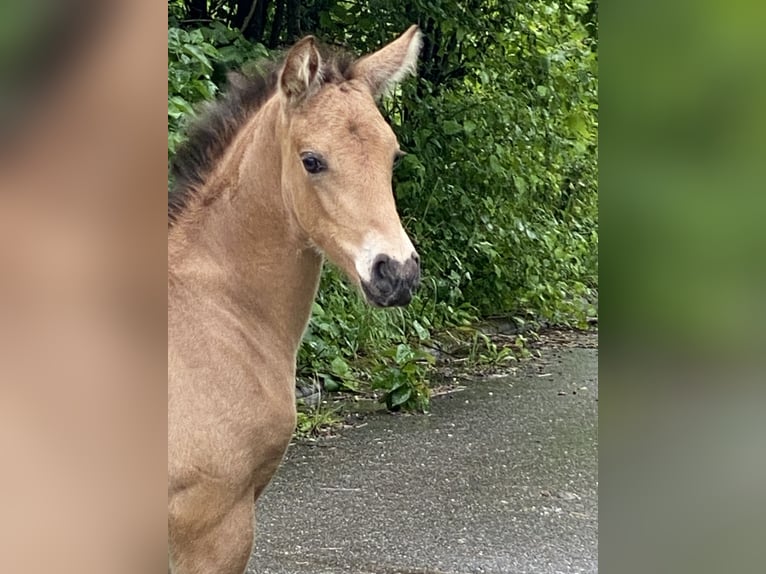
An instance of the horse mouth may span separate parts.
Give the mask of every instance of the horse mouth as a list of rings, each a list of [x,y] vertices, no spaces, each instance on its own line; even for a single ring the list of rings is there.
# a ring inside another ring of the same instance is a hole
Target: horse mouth
[[[400,285],[393,289],[382,289],[378,288],[369,282],[361,281],[362,290],[368,303],[375,307],[383,308],[388,307],[406,306],[411,301],[416,285]]]

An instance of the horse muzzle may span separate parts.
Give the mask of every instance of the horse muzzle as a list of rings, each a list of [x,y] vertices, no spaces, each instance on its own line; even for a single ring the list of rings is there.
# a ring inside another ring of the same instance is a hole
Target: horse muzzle
[[[361,281],[362,289],[368,302],[379,307],[405,306],[409,303],[420,282],[420,261],[417,253],[413,253],[411,257],[403,263],[396,260],[384,254],[377,255],[373,261],[369,281]]]

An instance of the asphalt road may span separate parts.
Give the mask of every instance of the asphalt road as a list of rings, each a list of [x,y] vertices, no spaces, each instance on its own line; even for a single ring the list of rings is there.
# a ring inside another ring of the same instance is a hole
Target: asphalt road
[[[291,445],[285,464],[259,503],[256,515],[256,543],[248,574],[358,574],[597,573],[597,391],[597,348],[561,348],[543,350],[542,359],[529,362],[504,376],[470,383],[464,391],[434,399],[429,416],[371,415],[364,427],[343,431],[342,436],[312,445]]]

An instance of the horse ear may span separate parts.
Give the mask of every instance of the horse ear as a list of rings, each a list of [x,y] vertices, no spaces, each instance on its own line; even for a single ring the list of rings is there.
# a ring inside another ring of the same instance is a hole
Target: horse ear
[[[314,91],[321,81],[320,73],[321,59],[314,36],[307,36],[302,39],[291,48],[286,57],[280,75],[279,85],[282,93],[291,103],[299,101]]]
[[[417,25],[413,25],[397,39],[375,52],[358,60],[353,66],[352,77],[363,80],[369,87],[376,99],[380,97],[416,70],[417,60],[422,44],[422,34]]]

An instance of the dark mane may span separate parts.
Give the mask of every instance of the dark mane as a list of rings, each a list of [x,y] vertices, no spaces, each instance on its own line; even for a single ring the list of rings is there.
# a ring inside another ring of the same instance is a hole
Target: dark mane
[[[282,58],[278,61],[263,61],[242,71],[228,74],[228,86],[217,100],[205,104],[186,130],[187,139],[177,149],[171,165],[172,186],[168,196],[168,222],[171,226],[188,205],[190,200],[203,186],[208,176],[246,122],[276,91],[279,71],[282,65]],[[323,84],[338,83],[349,79],[353,56],[347,52],[325,46],[320,46]]]

